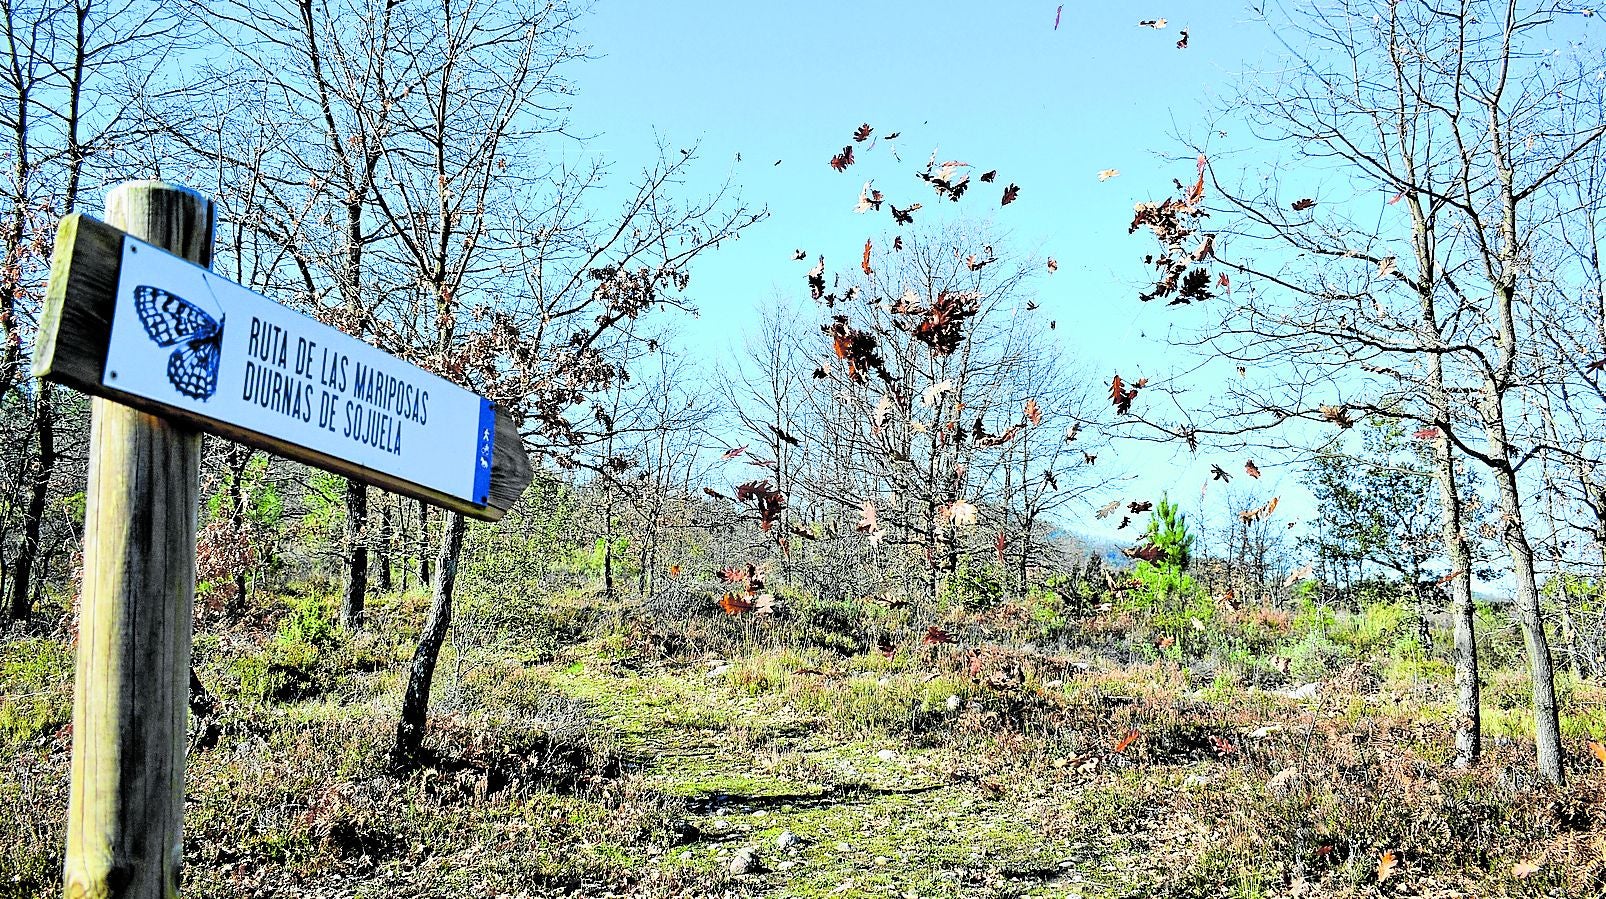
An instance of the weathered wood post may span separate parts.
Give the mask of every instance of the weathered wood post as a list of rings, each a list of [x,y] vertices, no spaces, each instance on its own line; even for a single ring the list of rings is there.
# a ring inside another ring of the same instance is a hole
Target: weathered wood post
[[[182,853],[182,818],[201,439],[199,432],[107,399],[93,398],[73,729],[72,772],[64,880],[67,897],[176,897]],[[107,197],[107,222],[205,268],[211,265],[215,213],[212,201],[186,189],[153,180],[119,184]],[[78,335],[62,332],[55,339],[66,344]]]

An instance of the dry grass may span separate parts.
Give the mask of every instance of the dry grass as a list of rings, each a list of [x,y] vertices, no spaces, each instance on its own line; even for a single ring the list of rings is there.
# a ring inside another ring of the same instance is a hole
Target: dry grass
[[[468,602],[441,669],[426,763],[397,771],[386,757],[416,596],[378,605],[372,633],[302,646],[283,637],[285,614],[256,615],[256,626],[210,634],[200,643],[201,674],[223,703],[191,758],[185,891],[214,896],[678,895],[1165,896],[1585,896],[1606,894],[1606,781],[1581,740],[1601,736],[1603,688],[1565,682],[1572,782],[1560,790],[1537,782],[1526,740],[1495,738],[1475,770],[1449,768],[1445,686],[1429,656],[1401,654],[1384,613],[1314,617],[1273,609],[1223,613],[1182,653],[1143,610],[1108,608],[1076,622],[1032,604],[942,614],[958,645],[921,645],[926,625],[902,606],[824,604],[792,597],[775,616],[732,618],[695,602],[620,608],[576,592],[519,615],[498,604]],[[12,717],[0,790],[0,845],[0,896],[37,897],[56,892],[68,753],[59,720],[71,682],[61,635],[7,638],[0,710]],[[1520,728],[1521,674],[1493,671],[1488,696],[1494,730]],[[1265,660],[1281,653],[1320,676],[1314,700],[1281,695],[1298,680]],[[739,847],[758,846],[768,873],[731,876],[728,861]],[[262,690],[258,680],[274,663],[293,690]],[[782,830],[804,838],[800,847],[775,849]],[[1380,882],[1378,860],[1388,851],[1398,866]]]

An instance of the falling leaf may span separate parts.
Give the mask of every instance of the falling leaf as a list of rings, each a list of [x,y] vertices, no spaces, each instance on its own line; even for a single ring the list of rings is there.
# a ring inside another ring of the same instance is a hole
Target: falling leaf
[[[752,603],[745,599],[729,592],[719,601],[719,605],[728,615],[735,616],[753,608]]]
[[[729,449],[722,454],[721,460],[730,460],[744,453],[748,449],[748,445],[741,445]]]
[[[922,643],[926,645],[955,644],[958,641],[940,627],[934,625],[929,627],[927,632],[922,639]]]
[[[807,281],[812,299],[819,300],[824,296],[825,292],[824,274],[825,266],[823,255],[820,255],[816,266],[808,272]]]
[[[830,323],[821,326],[821,331],[831,337],[833,352],[848,363],[848,376],[856,383],[866,383],[866,371],[873,371],[885,378],[889,377],[885,367],[885,362],[880,356],[875,335],[866,331],[853,328],[845,315],[835,315]]]
[[[894,251],[901,251],[903,248],[903,242],[901,236],[896,236],[894,240],[893,247]]]
[[[868,123],[864,123],[855,130],[853,134],[853,141],[861,143],[868,139],[874,131]]]
[[[1518,879],[1526,879],[1539,871],[1539,865],[1531,862],[1524,861],[1522,862],[1514,863],[1511,868],[1511,872],[1512,876]]]
[[[1050,274],[1057,272],[1058,266],[1057,261],[1052,257],[1047,258],[1047,269]]]
[[[873,188],[873,181],[866,181],[861,189],[860,197],[854,211],[861,214],[870,211],[879,211],[884,199],[882,192]]]
[[[1001,202],[1001,206],[1006,206],[1015,201],[1018,196],[1020,189],[1016,184],[1010,183],[1003,191]]]
[[[877,508],[872,500],[867,499],[862,502],[860,518],[855,528],[861,532],[870,532],[877,528]]]
[[[1245,471],[1251,478],[1258,479],[1261,477],[1261,471],[1256,465],[1253,460],[1247,460],[1245,464]]]
[[[765,425],[771,432],[777,440],[788,445],[796,447],[801,446],[800,442],[797,438],[786,431],[772,424]]]
[[[1377,866],[1377,881],[1381,883],[1396,873],[1399,863],[1393,851],[1384,851],[1379,858]]]
[[[1180,38],[1176,43],[1177,49],[1187,49],[1189,45],[1189,32],[1185,29],[1180,30]]]
[[[806,252],[801,249],[795,249],[792,259],[798,261],[804,260],[806,257]]]
[[[1392,256],[1387,256],[1380,260],[1378,266],[1378,278],[1386,277],[1396,271],[1396,257]]]
[[[1165,550],[1156,544],[1150,543],[1138,547],[1121,550],[1124,556],[1152,563],[1165,555]]]
[[[886,421],[892,410],[893,406],[891,399],[887,395],[883,395],[878,402],[873,414],[874,421],[877,428],[884,427]]]
[[[952,380],[945,379],[929,386],[922,393],[920,401],[925,408],[933,408],[940,400],[942,395],[954,387]]]
[[[1054,22],[1054,31],[1058,29],[1061,19],[1061,15],[1063,11],[1063,3],[1057,7]]]
[[[877,649],[884,657],[891,658],[896,654],[896,646],[888,635],[883,634],[878,638],[877,645]]]
[[[1347,429],[1353,426],[1354,420],[1349,415],[1346,407],[1322,404],[1318,407],[1320,413],[1325,419],[1339,425],[1342,429]]]
[[[1112,403],[1118,414],[1129,414],[1132,403],[1138,392],[1138,387],[1127,388],[1120,375],[1116,374],[1112,380],[1109,393]]]
[[[1164,18],[1159,18],[1150,20],[1143,20],[1138,23],[1140,27],[1148,27],[1156,29],[1164,29],[1168,21]]]
[[[1097,173],[1098,180],[1102,182],[1118,176],[1120,173],[1118,169],[1110,168],[1109,169],[1101,170]]]
[[[1034,426],[1041,424],[1042,416],[1041,410],[1035,399],[1028,399],[1025,404],[1024,411],[1025,418]]]
[[[1152,511],[1153,505],[1151,501],[1133,501],[1128,504],[1128,510],[1134,514],[1140,514]]]
[[[955,526],[972,526],[976,524],[978,517],[978,510],[976,506],[964,500],[958,500],[940,508],[938,512],[939,521],[950,523]]]
[[[1114,751],[1117,753],[1122,753],[1134,743],[1140,736],[1140,731],[1136,729],[1131,729],[1123,736],[1116,741],[1114,745]]]
[[[1300,212],[1307,210],[1317,205],[1317,201],[1311,198],[1302,198],[1292,203],[1292,207],[1293,211]]]
[[[1218,464],[1213,464],[1211,470],[1212,480],[1218,480],[1224,482],[1230,482],[1231,476]]]
[[[1094,516],[1098,519],[1102,519],[1106,518],[1119,508],[1123,502],[1118,499],[1111,501],[1096,511]]]
[[[1225,292],[1230,294],[1231,290],[1231,285],[1229,275],[1225,272],[1221,272],[1218,277],[1217,282],[1218,287],[1222,288]]]
[[[1413,432],[1413,438],[1420,440],[1435,440],[1441,437],[1442,433],[1438,427],[1434,426],[1428,426],[1419,429]]]
[[[749,505],[758,513],[760,530],[769,531],[779,519],[781,514],[787,507],[786,496],[777,489],[773,488],[768,480],[746,482],[738,486],[736,492],[737,502]]]
[[[997,174],[997,170],[990,170],[983,173],[977,179],[983,183],[990,183],[994,181]]]
[[[861,264],[861,269],[867,277],[873,276],[874,272],[871,266],[870,261],[872,250],[872,239],[867,239],[864,246]]]
[[[895,224],[899,225],[912,224],[914,220],[913,217],[913,212],[921,208],[921,204],[917,203],[910,205],[901,211],[895,204],[888,203]]]
[[[1400,192],[1394,196],[1394,197],[1387,201],[1388,206],[1396,204],[1405,197],[1404,192]]]
[[[1296,583],[1311,577],[1313,572],[1312,566],[1308,563],[1307,564],[1291,572],[1284,582],[1284,587],[1291,586]]]
[[[843,148],[842,152],[834,155],[830,161],[830,166],[838,172],[842,172],[854,162],[853,147],[849,145]]]

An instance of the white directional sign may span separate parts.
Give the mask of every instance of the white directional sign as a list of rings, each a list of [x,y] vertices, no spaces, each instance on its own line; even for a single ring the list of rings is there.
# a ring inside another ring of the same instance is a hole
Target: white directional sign
[[[339,459],[478,505],[489,502],[496,417],[491,404],[480,396],[153,246],[125,235],[102,383],[105,388],[132,395]]]

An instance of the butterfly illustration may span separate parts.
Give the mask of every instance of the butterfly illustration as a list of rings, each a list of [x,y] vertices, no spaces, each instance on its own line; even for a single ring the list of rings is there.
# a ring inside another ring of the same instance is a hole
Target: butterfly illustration
[[[146,333],[160,347],[180,346],[170,356],[167,368],[168,380],[178,392],[195,399],[208,400],[216,391],[224,324],[222,315],[217,319],[185,299],[154,286],[142,285],[134,289],[135,307]]]

